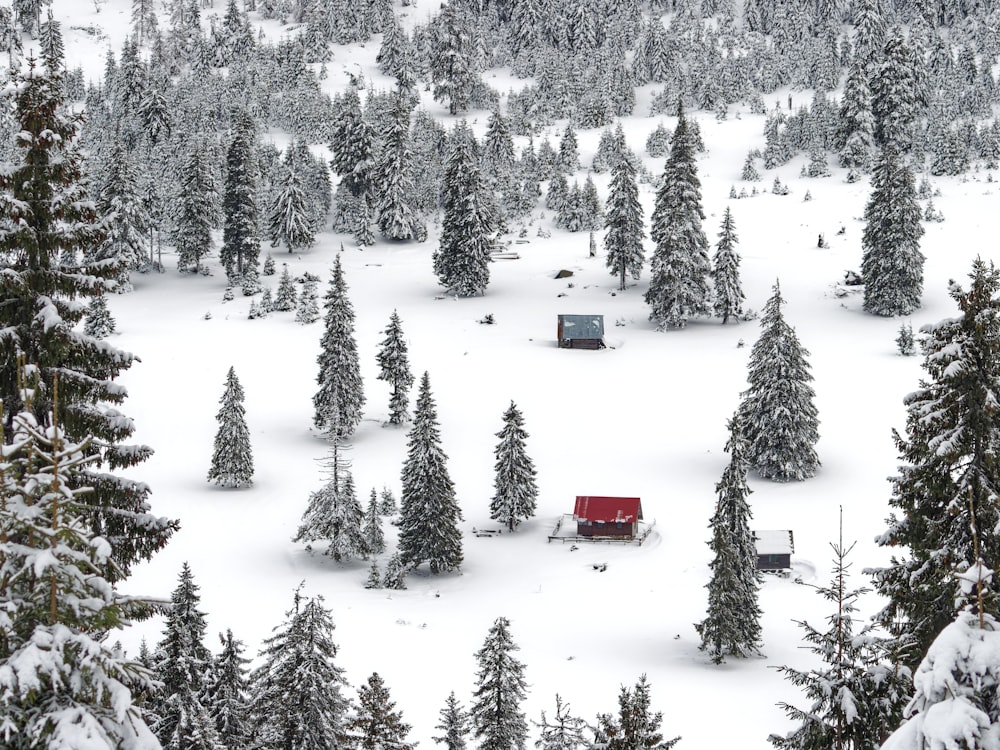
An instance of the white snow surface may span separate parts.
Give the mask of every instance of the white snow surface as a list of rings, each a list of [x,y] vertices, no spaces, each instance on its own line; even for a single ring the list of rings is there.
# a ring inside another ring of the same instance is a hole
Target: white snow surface
[[[389,387],[377,378],[376,349],[393,308],[400,313],[415,376],[429,370],[448,465],[463,512],[464,564],[459,574],[409,576],[407,591],[365,590],[368,562],[336,563],[290,542],[311,492],[321,487],[327,446],[310,425],[322,323],[298,325],[292,311],[248,321],[249,297],[222,302],[227,280],[213,257],[211,277],[178,275],[173,255],[165,255],[166,274],[135,275],[133,292],[108,299],[119,329],[110,342],[141,357],[120,380],[130,393],[122,409],[137,423],[135,441],[154,447],[154,457],[129,473],[153,487],[153,510],[182,522],[170,545],[126,581],[126,593],[167,597],[185,560],[193,570],[211,636],[230,627],[253,655],[290,606],[294,587],[304,580],[306,595],[323,595],[337,625],[338,662],[355,688],[377,670],[424,748],[431,748],[439,711],[452,689],[467,708],[475,681],[475,653],[496,617],[507,616],[531,688],[523,709],[532,721],[552,712],[556,692],[585,720],[617,709],[617,692],[647,673],[665,736],[682,736],[679,748],[722,747],[770,748],[767,735],[792,730],[777,702],[806,703],[773,667],[813,665],[793,618],[821,628],[830,608],[808,584],[827,584],[841,507],[855,586],[868,585],[860,570],[889,560],[873,540],[886,529],[888,482],[898,466],[890,431],[905,424],[904,397],[918,386],[921,358],[899,356],[894,340],[903,321],[919,327],[958,314],[947,293],[950,278],[965,285],[973,257],[996,252],[996,186],[985,173],[933,180],[944,222],[928,224],[920,246],[926,258],[923,307],[909,319],[882,319],[861,312],[861,295],[839,285],[846,269],[859,269],[867,180],[849,185],[841,168],[825,179],[799,178],[804,156],[764,175],[756,190],[769,190],[776,174],[792,193],[729,200],[748,149],[763,146],[763,117],[733,106],[726,121],[695,111],[709,153],[699,155],[706,233],[714,244],[725,206],[733,211],[748,307],[759,310],[780,278],[787,319],[809,351],[820,421],[820,473],[809,481],[780,484],[751,478],[752,528],[794,531],[793,577],[767,577],[761,591],[764,655],[714,666],[701,650],[693,624],[705,617],[713,489],[726,464],[726,422],[737,405],[758,323],[694,320],[682,331],[657,332],[647,318],[648,257],[643,277],[620,293],[602,257],[588,258],[588,236],[552,229],[551,239],[536,237],[539,210],[516,260],[496,261],[485,296],[459,300],[444,296],[431,269],[437,226],[424,244],[381,242],[360,252],[350,238],[323,231],[309,251],[274,256],[297,276],[308,270],[326,282],[341,241],[366,391],[365,414],[348,454],[360,498],[387,485],[398,496],[407,429],[387,426]],[[476,537],[471,530],[499,528],[489,517],[496,433],[511,399],[523,412],[540,491],[537,516],[514,532]],[[547,536],[578,495],[639,496],[654,531],[642,546],[547,542]],[[218,400],[231,365],[243,384],[257,472],[252,489],[230,490],[207,484]],[[129,29],[130,1],[53,0],[65,37],[68,62],[98,79],[109,43],[117,53]],[[555,338],[558,313],[604,314],[610,348],[598,351],[558,350]],[[336,52],[324,85],[332,92],[360,68],[378,88],[392,83],[374,69],[380,38]],[[661,122],[673,128],[674,117],[646,117],[653,86],[641,89],[636,116],[624,121],[628,143],[657,175],[663,163],[645,156],[644,139]],[[161,637],[163,621],[150,619],[120,634],[129,653]],[[578,130],[582,164],[590,165],[600,132]],[[502,93],[519,82],[503,70],[485,76]],[[448,125],[456,119],[423,92],[425,107]],[[431,5],[403,8],[409,25],[426,19]],[[654,193],[644,184],[639,190],[648,226]],[[860,603],[863,617],[881,606],[872,594]],[[467,115],[481,136],[488,112]],[[811,92],[792,92],[795,108],[811,100]],[[284,31],[270,21],[263,27],[273,40]],[[556,148],[564,122],[548,130]],[[595,179],[606,199],[608,174]],[[387,539],[391,553],[396,528],[386,525]],[[202,15],[223,14],[220,0]],[[572,278],[554,280],[559,269],[572,270]],[[767,98],[785,104],[789,91]],[[496,325],[478,324],[489,313]]]

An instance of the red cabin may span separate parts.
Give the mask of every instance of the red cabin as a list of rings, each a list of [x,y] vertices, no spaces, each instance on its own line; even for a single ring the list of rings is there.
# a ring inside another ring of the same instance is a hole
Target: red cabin
[[[582,536],[609,536],[632,539],[638,535],[638,524],[643,518],[640,498],[592,496],[577,496],[574,511],[574,516],[577,522],[577,535]]]

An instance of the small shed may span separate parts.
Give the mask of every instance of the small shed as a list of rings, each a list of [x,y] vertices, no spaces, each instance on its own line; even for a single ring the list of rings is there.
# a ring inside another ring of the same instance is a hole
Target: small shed
[[[596,349],[604,348],[604,324],[603,315],[590,315],[558,314],[557,335],[558,347],[563,348]]]
[[[783,572],[791,570],[791,555],[794,551],[793,534],[791,530],[758,530],[754,532],[756,544],[758,569],[767,572]]]
[[[634,539],[638,533],[638,523],[643,518],[640,498],[596,496],[577,496],[574,511],[574,517],[577,523],[577,535],[582,536],[609,536],[630,539]]]

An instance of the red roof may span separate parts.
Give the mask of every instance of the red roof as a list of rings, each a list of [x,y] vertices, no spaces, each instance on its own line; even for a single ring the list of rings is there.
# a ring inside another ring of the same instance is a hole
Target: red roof
[[[643,518],[640,498],[589,496],[577,496],[574,511],[574,515],[580,520],[586,520],[592,522],[621,522],[632,523]]]

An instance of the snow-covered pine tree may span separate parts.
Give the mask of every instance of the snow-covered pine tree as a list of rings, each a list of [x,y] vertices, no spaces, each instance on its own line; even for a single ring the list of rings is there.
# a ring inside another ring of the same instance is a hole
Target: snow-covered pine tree
[[[862,275],[865,283],[863,307],[866,311],[881,316],[908,315],[919,307],[923,288],[923,267],[925,258],[919,247],[920,238],[924,232],[921,222],[921,211],[916,196],[915,178],[908,166],[892,147],[882,149],[872,175],[872,192],[865,209],[866,223],[862,239]]]
[[[262,663],[251,675],[251,702],[250,715],[254,747],[264,750],[284,750],[288,748],[337,748],[351,746],[348,725],[351,703],[342,691],[348,686],[343,669],[335,664],[338,648],[333,639],[334,625],[331,612],[326,607],[322,596],[304,599],[301,585],[295,590],[293,604],[285,619],[264,642],[260,655]]]
[[[569,703],[564,703],[560,695],[556,694],[555,699],[556,709],[551,721],[547,718],[545,711],[541,711],[541,721],[533,722],[539,730],[539,738],[534,745],[539,750],[584,750],[593,746],[590,739],[584,736],[584,732],[589,729],[587,723],[582,719],[571,714]]]
[[[476,67],[472,26],[472,10],[462,3],[453,1],[441,5],[440,12],[434,20],[434,26],[431,39],[430,68],[434,101],[447,102],[450,114],[455,115],[467,110],[475,87],[481,84]]]
[[[557,164],[560,170],[570,174],[577,171],[580,167],[577,136],[572,124],[572,122],[568,122],[560,139]]]
[[[143,204],[139,191],[139,180],[135,166],[123,146],[120,139],[116,137],[104,171],[97,202],[97,212],[106,218],[106,234],[103,241],[87,260],[111,262],[115,265],[116,292],[128,292],[131,288],[130,271],[144,268],[147,264],[146,240],[151,224],[151,219]]]
[[[153,688],[148,671],[109,646],[107,637],[125,627],[134,607],[100,571],[109,567],[116,569],[118,580],[126,576],[116,567],[109,542],[93,530],[87,507],[79,499],[89,491],[85,467],[100,460],[88,447],[89,435],[80,442],[71,441],[52,414],[47,426],[39,423],[30,409],[34,388],[22,390],[21,401],[29,408],[13,416],[11,431],[0,433],[0,475],[0,581],[0,609],[5,613],[0,626],[0,743],[9,748],[71,747],[85,730],[89,748],[110,750],[158,747],[136,701]],[[21,372],[29,378],[38,370],[24,367]]]
[[[642,674],[633,691],[622,685],[618,698],[619,708],[617,717],[606,713],[597,715],[598,725],[596,732],[596,742],[608,750],[633,750],[638,747],[647,750],[668,750],[679,741],[680,737],[664,740],[660,728],[663,719],[662,712],[651,713],[650,685],[645,674]]]
[[[318,299],[318,279],[313,276],[308,276],[305,281],[297,302],[295,321],[307,325],[319,320],[320,314]]]
[[[356,342],[354,332],[354,310],[348,295],[348,289],[343,272],[340,253],[335,258],[329,287],[324,300],[325,314],[323,335],[321,339],[321,351],[317,358],[319,391],[313,397],[315,426],[331,434],[332,438],[343,438],[351,435],[361,421],[365,399]]]
[[[889,31],[882,51],[873,58],[878,61],[869,81],[871,88],[871,107],[874,120],[874,135],[876,145],[897,154],[905,153],[912,147],[914,123],[917,117],[920,102],[914,56],[907,42],[902,28],[898,26]]]
[[[398,312],[394,310],[384,331],[385,337],[379,345],[377,356],[380,371],[377,378],[388,383],[392,389],[389,404],[389,424],[401,424],[408,418],[408,394],[415,377],[411,374],[408,358],[408,347],[402,331],[402,325]]]
[[[312,209],[302,183],[296,164],[292,163],[285,170],[269,210],[269,231],[272,248],[284,243],[290,254],[312,246],[315,238],[316,230],[312,220]]]
[[[212,232],[217,220],[217,193],[205,145],[198,139],[193,139],[181,164],[178,177],[179,193],[176,203],[173,239],[177,254],[178,271],[200,273],[202,259],[210,253],[213,247]]]
[[[99,340],[105,338],[116,330],[116,323],[107,306],[107,297],[103,294],[94,295],[88,304],[84,326],[84,334]]]
[[[427,561],[433,574],[460,569],[463,559],[461,532],[457,525],[462,515],[446,465],[447,457],[441,447],[435,403],[430,388],[429,374],[425,372],[422,376],[411,429],[408,436],[408,450],[401,474],[402,482],[399,553],[403,562],[411,569]]]
[[[291,276],[287,264],[283,264],[273,305],[274,311],[290,311],[295,309],[297,304],[297,293]]]
[[[431,737],[435,743],[444,745],[444,750],[467,750],[467,738],[471,731],[469,714],[463,707],[453,691],[447,697],[444,707],[439,712],[440,721],[434,728],[440,730],[442,735]]]
[[[260,221],[257,199],[257,173],[254,122],[248,113],[239,113],[234,118],[232,134],[226,153],[223,204],[223,241],[219,259],[231,280],[242,277],[248,270],[257,266],[260,250]]]
[[[740,418],[748,444],[748,461],[760,476],[778,481],[802,480],[813,476],[821,465],[814,447],[819,438],[817,409],[814,404],[815,393],[810,383],[813,379],[807,359],[808,351],[803,348],[793,328],[785,322],[781,307],[785,303],[776,280],[772,296],[764,306],[761,322],[761,334],[752,349],[748,366],[748,389],[741,395]]]
[[[611,275],[619,277],[619,290],[625,290],[627,274],[637,280],[640,276],[644,260],[643,239],[643,212],[639,201],[635,167],[631,159],[621,157],[614,167],[605,212],[605,225],[608,231],[603,242],[607,255],[606,265],[611,271]]]
[[[13,438],[13,417],[25,409],[18,371],[19,354],[31,365],[39,380],[30,409],[39,425],[46,428],[58,421],[67,442],[81,444],[91,435],[85,451],[88,456],[100,456],[67,477],[70,489],[88,485],[93,491],[79,496],[81,512],[91,530],[110,544],[111,558],[101,558],[100,573],[113,584],[128,576],[134,563],[149,559],[165,545],[178,524],[150,513],[148,485],[112,474],[115,470],[140,464],[153,452],[146,446],[125,444],[133,433],[133,423],[119,411],[127,392],[114,380],[130,367],[135,357],[75,329],[86,311],[84,301],[111,290],[114,265],[86,261],[102,240],[100,219],[94,212],[76,145],[81,118],[63,109],[60,82],[29,62],[27,70],[13,73],[5,94],[12,100],[18,157],[0,167],[0,266],[4,280],[0,328],[7,332],[0,342],[0,403],[8,443]],[[58,261],[65,252],[83,250],[83,262],[67,268]],[[59,404],[53,404],[55,377],[59,380]]]
[[[525,441],[529,434],[523,428],[524,419],[513,400],[503,416],[504,426],[496,435],[500,440],[495,449],[495,492],[490,505],[490,519],[503,523],[511,533],[523,521],[533,517],[536,509],[538,490],[535,479],[536,471],[533,462],[526,452]]]
[[[801,688],[810,703],[806,710],[784,702],[780,704],[788,717],[799,725],[792,731],[783,735],[772,734],[768,739],[779,750],[813,750],[833,747],[852,750],[877,747],[889,731],[898,726],[912,684],[908,668],[890,663],[885,652],[885,641],[877,636],[874,624],[862,624],[858,629],[857,602],[869,590],[848,588],[849,565],[846,560],[854,545],[844,547],[841,522],[841,533],[837,543],[830,543],[834,552],[833,577],[829,586],[815,589],[830,605],[833,611],[826,617],[829,628],[821,632],[805,621],[799,621],[808,650],[817,656],[823,666],[804,671],[787,666],[778,667],[779,671],[794,685]]]
[[[380,675],[375,671],[369,677],[366,684],[361,686],[358,691],[358,705],[356,713],[349,723],[349,729],[359,750],[411,750],[415,744],[405,740],[411,726],[402,720],[402,712],[395,710],[395,702],[391,700],[389,691]]]
[[[752,515],[747,499],[751,491],[747,482],[748,461],[746,443],[738,413],[729,422],[729,438],[724,449],[730,454],[730,461],[716,487],[717,503],[710,525],[712,536],[709,546],[714,554],[710,567],[713,575],[706,587],[709,591],[707,616],[696,628],[702,640],[700,648],[708,652],[714,663],[721,664],[727,655],[740,658],[761,652],[761,610],[758,602],[761,574],[758,569],[755,537],[749,526]]]
[[[443,190],[443,219],[439,246],[433,257],[434,271],[443,287],[460,296],[483,295],[489,283],[489,264],[494,243],[491,216],[485,201],[484,190],[480,176],[478,150],[474,134],[463,120],[455,126],[450,135],[451,149],[446,166]]]
[[[218,428],[215,438],[212,462],[207,477],[208,481],[227,487],[251,486],[254,472],[253,457],[249,432],[245,418],[244,398],[245,394],[232,365],[228,370],[224,393],[220,399],[220,408],[216,416]]]
[[[421,241],[426,237],[426,227],[417,215],[413,207],[415,190],[413,175],[414,161],[411,131],[411,114],[412,106],[407,92],[398,88],[392,97],[392,107],[385,120],[380,133],[381,146],[372,175],[372,186],[376,193],[372,200],[379,230],[387,239],[400,240],[415,239]]]
[[[380,513],[385,516],[390,516],[395,514],[398,510],[396,499],[391,490],[386,486],[384,486],[380,494]]]
[[[366,509],[362,531],[362,537],[368,554],[374,556],[382,554],[386,547],[379,506],[379,502],[376,490],[372,488],[368,505]]]
[[[381,584],[382,588],[393,590],[404,590],[407,588],[405,579],[410,567],[404,561],[397,550],[390,557],[386,565]]]
[[[674,132],[661,186],[657,193],[651,221],[650,235],[656,246],[652,260],[650,287],[644,298],[651,308],[649,319],[660,328],[683,328],[690,317],[710,314],[712,309],[711,266],[708,251],[708,240],[702,228],[703,212],[701,204],[701,189],[695,156],[695,144],[683,108],[678,106],[678,125]]]
[[[838,146],[841,166],[848,168],[868,169],[875,154],[874,128],[874,119],[871,109],[871,94],[864,65],[857,60],[851,67],[846,80],[839,111],[839,123],[836,135],[836,145]]]
[[[953,281],[948,291],[959,309],[959,316],[921,327],[924,377],[918,389],[904,398],[907,410],[905,433],[893,435],[902,464],[891,485],[889,528],[876,539],[881,546],[900,549],[888,566],[864,571],[873,575],[875,589],[889,601],[875,618],[895,636],[897,650],[908,665],[914,668],[939,634],[956,619],[957,609],[951,578],[959,565],[978,559],[1000,560],[1000,536],[993,532],[1000,524],[1000,506],[993,488],[1000,486],[1000,468],[992,458],[1000,449],[1000,428],[997,423],[995,394],[1000,384],[1000,270],[979,258],[973,263],[968,290]],[[972,529],[979,529],[978,550],[973,547]]]
[[[244,656],[245,644],[234,636],[228,628],[225,634],[220,633],[219,638],[222,649],[214,658],[206,689],[206,703],[210,714],[214,720],[219,737],[228,750],[235,750],[246,747],[249,739],[249,726],[247,712],[249,705],[249,659]]]
[[[367,590],[383,588],[382,583],[382,575],[377,558],[373,557],[369,569],[369,573],[364,586]]]
[[[512,655],[520,648],[514,643],[510,633],[510,621],[504,617],[498,617],[492,625],[482,646],[474,655],[477,661],[476,682],[470,714],[474,735],[482,750],[524,750],[527,733],[527,724],[525,716],[520,707],[527,695],[527,683],[524,676],[525,665]]]
[[[727,205],[720,227],[712,271],[715,292],[714,299],[714,313],[721,317],[724,325],[732,318],[738,319],[743,313],[743,303],[745,299],[740,276],[740,256],[736,249],[738,238],[730,209]]]

